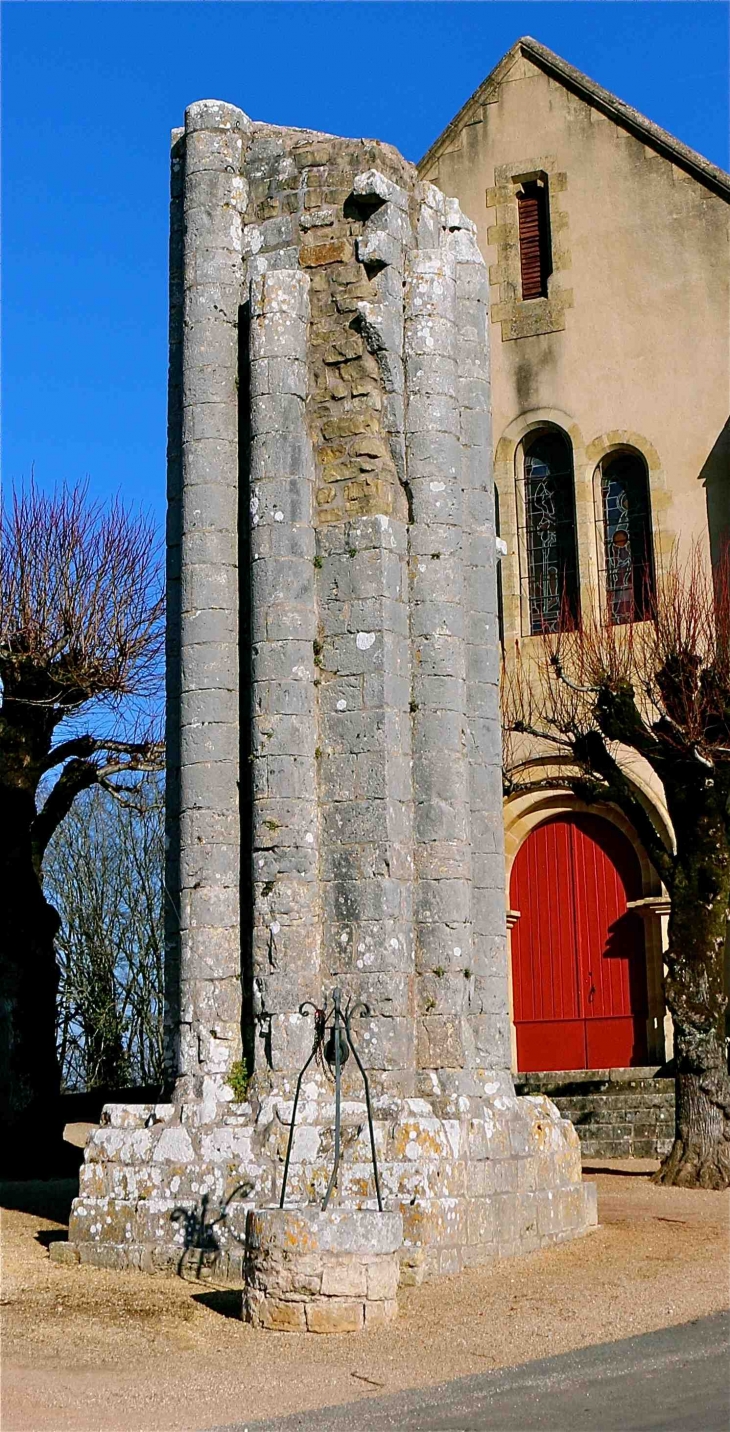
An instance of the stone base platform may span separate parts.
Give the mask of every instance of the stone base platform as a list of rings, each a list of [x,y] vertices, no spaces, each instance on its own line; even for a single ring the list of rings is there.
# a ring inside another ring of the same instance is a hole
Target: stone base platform
[[[248,1212],[278,1203],[292,1107],[291,1097],[269,1096],[250,1104],[106,1105],[100,1127],[89,1140],[71,1217],[68,1244],[52,1244],[52,1257],[106,1267],[164,1271],[244,1286]],[[502,1081],[487,1082],[483,1096],[430,1099],[375,1099],[373,1122],[385,1209],[402,1214],[401,1283],[413,1284],[500,1257],[525,1252],[584,1233],[596,1224],[595,1185],[582,1183],[579,1137],[545,1096],[517,1098]],[[330,1088],[318,1076],[302,1090],[287,1186],[287,1208],[321,1204],[332,1167],[334,1105]],[[342,1108],[342,1164],[330,1210],[377,1208],[365,1104],[345,1097]]]
[[[258,1209],[248,1214],[246,1284],[242,1301],[245,1320],[268,1330],[325,1333],[353,1332],[394,1320],[397,1315],[396,1296],[400,1273],[398,1253],[404,1239],[401,1214],[371,1210],[319,1209],[319,1207],[288,1209]]]

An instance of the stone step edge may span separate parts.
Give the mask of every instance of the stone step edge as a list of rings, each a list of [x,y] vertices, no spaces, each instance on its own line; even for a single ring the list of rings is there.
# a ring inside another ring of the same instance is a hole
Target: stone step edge
[[[517,1073],[513,1076],[515,1083],[528,1083],[533,1081],[570,1082],[588,1082],[592,1081],[621,1083],[637,1079],[642,1080],[653,1079],[657,1077],[662,1066],[643,1066],[600,1068],[591,1069],[530,1071]]]
[[[645,1080],[619,1081],[600,1080],[586,1081],[544,1082],[539,1085],[515,1081],[515,1089],[518,1097],[544,1095],[554,1100],[561,1098],[587,1098],[603,1095],[612,1098],[618,1098],[641,1094],[652,1094],[670,1098],[674,1096],[675,1083],[673,1079],[654,1078]]]

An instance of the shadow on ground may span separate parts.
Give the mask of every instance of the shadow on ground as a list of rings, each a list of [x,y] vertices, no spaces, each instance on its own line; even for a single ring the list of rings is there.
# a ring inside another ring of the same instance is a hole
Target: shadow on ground
[[[191,1300],[226,1318],[241,1320],[242,1298],[242,1290],[229,1289],[204,1292],[194,1294]]]
[[[650,1180],[654,1169],[628,1170],[623,1166],[619,1168],[609,1168],[603,1164],[596,1166],[589,1163],[583,1163],[582,1170],[584,1176],[602,1176]]]
[[[67,1229],[58,1229],[56,1230],[41,1230],[36,1233],[36,1241],[47,1250],[48,1250],[53,1243],[61,1241],[67,1242]]]
[[[59,1223],[68,1225],[72,1201],[78,1196],[79,1186],[78,1176],[65,1178],[18,1180],[3,1180],[0,1184],[0,1207],[20,1212]],[[48,1237],[52,1240],[56,1235],[43,1235],[39,1242]]]

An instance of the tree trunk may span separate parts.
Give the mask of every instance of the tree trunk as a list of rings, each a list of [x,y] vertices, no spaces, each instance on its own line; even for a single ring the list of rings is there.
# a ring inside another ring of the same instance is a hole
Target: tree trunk
[[[26,790],[0,783],[0,1100],[0,1154],[4,1175],[17,1178],[52,1171],[62,1152],[59,1099],[60,1080],[56,1049],[56,994],[59,981],[53,942],[59,925],[58,916],[45,899],[31,856],[30,826],[36,810],[33,796]]]
[[[730,855],[723,813],[711,798],[701,805],[690,787],[683,801],[685,818],[682,824],[672,811],[679,839],[671,897],[666,989],[667,1003],[674,1022],[674,1057],[676,1069],[676,1120],[674,1145],[654,1178],[659,1183],[724,1190],[730,1185],[730,1088],[725,1041],[725,956],[730,878]],[[693,820],[686,819],[686,807],[692,805]]]
[[[720,1190],[730,1186],[730,1081],[726,1068],[719,1062],[714,1070],[678,1070],[676,1078],[676,1127],[673,1147],[654,1177],[654,1182],[687,1187],[698,1187]],[[717,1053],[724,1056],[724,1048]]]

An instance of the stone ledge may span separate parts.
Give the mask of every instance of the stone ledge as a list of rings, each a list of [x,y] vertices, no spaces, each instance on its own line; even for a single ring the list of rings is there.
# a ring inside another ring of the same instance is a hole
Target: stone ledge
[[[581,1188],[580,1141],[574,1128],[543,1095],[517,1099],[495,1084],[495,1094],[469,1098],[376,1100],[374,1128],[386,1215],[377,1214],[364,1104],[354,1099],[343,1103],[343,1156],[335,1201],[314,1239],[322,1258],[348,1253],[347,1216],[373,1220],[361,1262],[392,1252],[389,1218],[402,1216],[401,1281],[413,1283],[454,1272],[477,1261],[533,1250],[562,1236],[578,1236],[593,1220],[589,1207],[590,1186]],[[90,1139],[70,1223],[69,1246],[83,1263],[212,1279],[242,1288],[250,1211],[271,1212],[281,1181],[291,1113],[290,1097],[271,1094],[258,1106],[226,1104],[217,1108],[217,1122],[205,1123],[188,1104],[183,1123],[170,1123],[168,1105],[127,1121],[127,1111],[116,1107]],[[289,1171],[287,1215],[316,1219],[331,1171],[332,1092],[314,1082],[306,1087]],[[365,1275],[366,1301],[388,1301],[392,1294],[369,1285]]]

